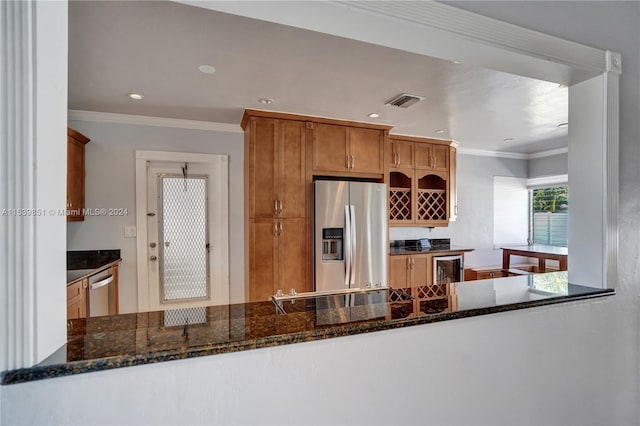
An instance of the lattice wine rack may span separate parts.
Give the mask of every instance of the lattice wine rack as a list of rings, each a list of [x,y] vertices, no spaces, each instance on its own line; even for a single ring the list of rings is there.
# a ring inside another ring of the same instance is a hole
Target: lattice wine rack
[[[418,211],[417,216],[417,220],[422,221],[447,220],[446,209],[446,190],[432,189],[419,189],[417,196],[417,205]]]
[[[411,212],[412,208],[411,201],[411,188],[390,188],[389,199],[389,217],[391,221],[404,221],[411,220]]]

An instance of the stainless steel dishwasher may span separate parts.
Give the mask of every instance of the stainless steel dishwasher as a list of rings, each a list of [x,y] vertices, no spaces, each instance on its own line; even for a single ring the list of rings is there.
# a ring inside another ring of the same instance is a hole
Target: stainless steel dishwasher
[[[113,267],[110,267],[93,275],[89,276],[89,314],[91,317],[100,316],[111,315],[115,314],[115,298],[113,280],[114,282]]]

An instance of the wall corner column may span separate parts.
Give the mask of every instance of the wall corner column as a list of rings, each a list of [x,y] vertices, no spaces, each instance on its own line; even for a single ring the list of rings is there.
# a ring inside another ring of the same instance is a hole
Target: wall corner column
[[[0,47],[2,58],[0,65],[0,135],[0,293],[0,371],[31,366],[43,360],[66,342],[65,276],[66,262],[66,219],[60,212],[65,208],[66,178],[67,38],[67,2],[0,2]]]

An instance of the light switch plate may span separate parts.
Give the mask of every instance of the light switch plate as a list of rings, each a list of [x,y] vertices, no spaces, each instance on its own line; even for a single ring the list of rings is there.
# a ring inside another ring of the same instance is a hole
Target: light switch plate
[[[133,238],[137,236],[137,230],[136,226],[125,226],[124,229],[124,237],[127,238]]]

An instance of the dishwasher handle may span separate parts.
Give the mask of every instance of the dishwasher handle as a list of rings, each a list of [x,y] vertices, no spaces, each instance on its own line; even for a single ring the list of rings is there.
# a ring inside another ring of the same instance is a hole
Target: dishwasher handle
[[[91,283],[90,284],[89,286],[90,290],[94,290],[112,283],[114,278],[113,275],[109,275],[109,276],[99,281]]]

